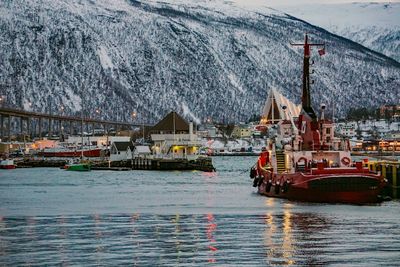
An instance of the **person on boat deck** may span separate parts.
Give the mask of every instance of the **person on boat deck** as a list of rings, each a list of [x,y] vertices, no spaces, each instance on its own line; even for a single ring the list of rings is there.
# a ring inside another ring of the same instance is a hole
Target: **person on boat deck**
[[[265,149],[267,148],[262,148],[262,152],[261,152],[259,157],[258,160],[257,165],[257,169],[259,176],[262,172],[263,171],[270,170],[269,159],[269,152]]]

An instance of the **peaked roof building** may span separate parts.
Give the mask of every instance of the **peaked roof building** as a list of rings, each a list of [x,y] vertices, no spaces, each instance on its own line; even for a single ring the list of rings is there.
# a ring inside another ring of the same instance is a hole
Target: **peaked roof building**
[[[301,109],[301,105],[297,105],[292,102],[281,94],[275,88],[271,88],[268,94],[268,96],[263,109],[261,118],[260,125],[275,124],[283,120],[290,120],[290,117],[298,117],[300,113]]]
[[[180,115],[173,111],[174,112],[171,112],[159,122],[151,129],[151,133],[168,134],[172,134],[177,133],[175,134],[184,133],[189,133],[189,123],[180,116]]]

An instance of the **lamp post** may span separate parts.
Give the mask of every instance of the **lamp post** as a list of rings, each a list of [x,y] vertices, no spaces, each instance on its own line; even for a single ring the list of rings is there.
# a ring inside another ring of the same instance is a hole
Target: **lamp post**
[[[64,141],[63,131],[64,129],[63,124],[61,118],[60,120],[60,126],[59,124],[60,128],[59,130],[60,132],[60,140]],[[64,111],[64,107],[65,106],[61,105],[60,110],[61,116],[63,116]]]
[[[131,114],[132,122],[132,124],[135,120],[137,116],[137,112],[135,111],[134,110]]]

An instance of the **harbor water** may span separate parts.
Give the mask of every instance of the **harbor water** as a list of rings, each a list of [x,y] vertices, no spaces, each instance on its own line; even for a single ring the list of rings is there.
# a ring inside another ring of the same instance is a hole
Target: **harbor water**
[[[400,266],[400,201],[393,201],[364,206],[302,203],[264,197],[257,194],[248,173],[249,168],[255,161],[257,157],[214,157],[213,162],[218,172],[208,173],[196,171],[134,171],[114,172],[110,171],[70,172],[55,168],[44,168],[0,170],[0,266],[51,266],[55,265],[98,266],[128,265],[133,266],[280,266],[284,265],[303,266],[327,265],[332,266]]]

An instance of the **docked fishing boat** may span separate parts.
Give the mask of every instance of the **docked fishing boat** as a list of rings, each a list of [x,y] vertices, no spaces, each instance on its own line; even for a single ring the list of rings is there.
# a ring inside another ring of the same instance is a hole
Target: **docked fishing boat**
[[[0,169],[15,169],[16,167],[15,163],[14,165],[14,160],[12,159],[5,159],[0,161]]]
[[[311,105],[310,90],[309,66],[311,47],[316,46],[324,46],[324,44],[313,44],[308,42],[308,36],[306,35],[304,44],[293,44],[304,47],[303,74],[302,107],[299,117],[295,119],[291,115],[289,120],[282,121],[271,128],[276,131],[267,148],[262,153],[257,163],[252,169],[251,175],[254,179],[253,186],[258,187],[258,193],[271,197],[276,197],[299,201],[316,202],[361,204],[379,202],[381,192],[386,183],[385,179],[378,173],[371,172],[368,168],[364,168],[362,162],[353,161],[350,154],[350,146],[347,141],[334,137],[333,123],[324,117],[325,106],[321,105],[321,117],[317,117]],[[320,55],[325,52],[320,50]]]
[[[44,149],[38,153],[39,156],[48,157],[78,157],[82,155],[86,157],[100,157],[102,149],[100,148],[95,147],[95,148],[82,147],[76,148],[78,147],[65,147],[59,146],[61,147],[47,148]]]
[[[89,171],[91,170],[91,166],[89,162],[79,161],[75,161],[71,160],[69,163],[64,166],[64,170],[65,169],[69,171]]]

